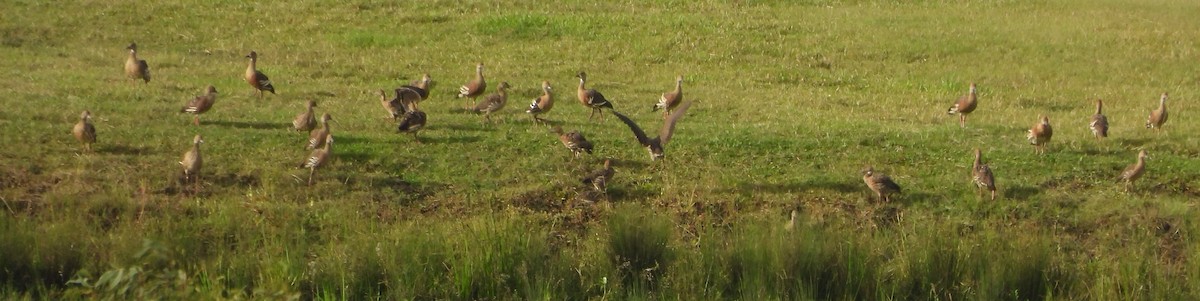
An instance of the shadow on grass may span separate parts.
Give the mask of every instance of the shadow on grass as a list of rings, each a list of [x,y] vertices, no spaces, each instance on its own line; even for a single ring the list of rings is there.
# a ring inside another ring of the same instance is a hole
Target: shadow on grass
[[[201,120],[202,125],[206,124],[225,127],[229,127],[245,129],[286,129],[290,128],[290,124],[265,122],[249,121],[237,121],[215,120],[208,120],[210,121]]]
[[[145,147],[136,147],[125,145],[106,145],[102,147],[98,147],[98,151],[102,153],[114,154],[119,155],[140,155],[145,154],[150,150]]]
[[[420,140],[422,144],[462,144],[478,142],[482,140],[482,138],[478,136],[470,136],[456,135],[458,136],[444,137],[432,137],[422,136]]]
[[[1022,185],[1015,185],[1007,188],[1002,189],[1002,196],[998,196],[998,198],[1005,198],[1017,200],[1028,200],[1032,197],[1043,192],[1037,187],[1028,186]]]
[[[628,200],[643,199],[647,199],[657,195],[659,193],[656,191],[641,187],[618,187],[608,186],[607,193],[608,200],[615,202],[619,202]]]
[[[819,190],[843,193],[849,193],[862,191],[866,191],[866,187],[861,183],[857,181],[838,181],[830,179],[811,179],[801,182],[766,183],[739,182],[733,187],[727,187],[717,190],[717,192],[728,193],[748,194],[765,193],[775,194],[800,192],[808,190]]]
[[[485,122],[481,121],[477,123],[455,124],[450,124],[434,126],[430,127],[430,129],[437,130],[443,130],[443,129],[455,132],[470,131],[493,131],[494,127],[487,125]]]

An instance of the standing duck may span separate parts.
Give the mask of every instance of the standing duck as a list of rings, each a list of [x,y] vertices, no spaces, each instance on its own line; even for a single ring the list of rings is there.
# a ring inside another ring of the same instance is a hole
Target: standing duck
[[[972,168],[972,180],[978,191],[987,190],[990,192],[990,200],[995,200],[996,193],[996,189],[994,177],[990,167],[982,162],[982,157],[981,152],[977,147],[974,151],[974,160]]]
[[[606,192],[607,185],[607,181],[610,181],[615,173],[611,165],[611,159],[605,159],[603,168],[593,171],[584,177],[582,179],[583,184],[590,186],[598,192]]]
[[[380,103],[387,113],[388,117],[394,120],[399,119],[405,112],[400,100],[401,89],[396,89],[397,97],[393,98],[389,98],[387,94],[384,90],[378,90],[378,94],[380,99]]]
[[[606,99],[604,95],[593,89],[587,89],[585,86],[587,76],[585,72],[580,72],[575,76],[580,79],[577,91],[577,97],[582,104],[592,109],[592,113],[589,116],[589,121],[595,116],[597,112],[601,112],[601,119],[603,119],[602,108],[614,109],[610,101]]]
[[[427,117],[425,112],[421,111],[417,108],[417,102],[413,100],[405,100],[403,101],[406,111],[400,120],[398,127],[398,132],[411,133],[414,139],[417,143],[421,143],[417,134],[426,125]]]
[[[542,84],[543,95],[533,99],[528,110],[525,112],[528,113],[534,118],[535,122],[540,122],[545,121],[539,117],[539,115],[548,112],[553,108],[554,102],[551,84],[547,81],[543,81]]]
[[[469,97],[474,105],[477,97],[483,95],[487,86],[483,75],[484,67],[483,63],[479,63],[476,67],[475,77],[470,81],[460,87],[458,98]]]
[[[258,96],[261,99],[263,95],[263,91],[267,91],[276,94],[275,89],[272,84],[267,75],[257,70],[256,65],[258,55],[255,51],[251,51],[245,58],[249,58],[249,64],[245,73],[245,81],[255,89]]]
[[[1140,178],[1145,172],[1146,167],[1145,164],[1145,160],[1149,159],[1147,151],[1142,150],[1138,153],[1137,160],[1135,163],[1126,167],[1121,174],[1118,179],[1119,182],[1124,182],[1126,191],[1129,191],[1132,186],[1133,188],[1133,182]]]
[[[564,132],[561,126],[556,126],[552,129],[558,136],[559,139],[562,144],[571,151],[574,157],[579,157],[584,152],[591,154],[593,150],[593,145],[580,133],[578,131]]]
[[[967,115],[974,111],[977,106],[977,96],[975,83],[971,83],[968,94],[959,98],[955,103],[955,104],[948,109],[948,114],[959,114],[960,127],[965,128]]]
[[[422,78],[413,82],[409,85],[404,85],[397,89],[398,98],[401,93],[399,91],[402,89],[410,90],[420,97],[416,101],[421,101],[428,98],[429,91],[432,81],[430,75],[426,73],[422,75]]]
[[[310,169],[310,174],[308,178],[308,186],[312,185],[316,169],[326,163],[326,162],[331,154],[331,147],[334,140],[332,135],[326,135],[323,139],[322,148],[314,149],[306,159],[298,166],[301,168],[306,168]]]
[[[1028,141],[1035,147],[1035,152],[1038,154],[1044,154],[1045,146],[1050,140],[1053,134],[1052,128],[1049,122],[1048,116],[1040,116],[1040,121],[1037,123],[1028,131],[1027,136]]]
[[[896,194],[901,192],[901,187],[888,176],[884,174],[875,172],[870,165],[863,170],[863,180],[870,190],[872,190],[882,202],[890,202],[892,194]]]
[[[1096,99],[1096,108],[1095,113],[1092,117],[1089,126],[1089,128],[1097,140],[1107,137],[1107,134],[1109,127],[1108,121],[1105,115],[1102,114],[1103,103],[1101,99]]]
[[[124,69],[127,76],[133,79],[142,79],[147,85],[150,80],[150,74],[147,62],[138,58],[137,55],[137,47],[136,43],[132,43],[126,47],[129,51],[129,55],[125,63]]]
[[[491,122],[490,114],[503,108],[507,102],[507,89],[511,87],[507,82],[501,82],[497,88],[497,92],[488,96],[481,102],[477,103],[475,107],[471,109],[474,112],[480,112],[484,113],[485,117],[488,122]]]
[[[183,155],[182,160],[177,162],[182,166],[184,181],[189,182],[197,183],[201,167],[202,167],[202,159],[200,150],[200,146],[203,142],[201,135],[196,135],[193,140],[192,148]]]
[[[314,100],[308,100],[306,104],[306,110],[295,117],[291,123],[296,131],[310,131],[315,128],[317,123],[314,109],[317,105]]]
[[[1168,94],[1164,92],[1160,97],[1160,102],[1158,108],[1152,111],[1149,116],[1145,126],[1152,129],[1156,130],[1160,130],[1167,120],[1168,115],[1167,110],[1165,103],[1168,97]]]
[[[692,101],[682,103],[674,112],[673,111],[665,121],[657,137],[649,138],[639,126],[629,118],[614,110],[611,112],[624,122],[632,131],[640,144],[647,148],[654,162],[664,157],[664,148],[672,136],[677,122],[685,113],[692,103]]]
[[[86,110],[81,113],[79,122],[74,125],[72,133],[77,140],[84,144],[84,149],[89,152],[92,150],[91,145],[96,142],[97,139],[96,130],[94,126],[91,122],[92,117],[90,111]]]
[[[306,149],[317,149],[322,147],[327,139],[325,138],[331,135],[330,122],[333,120],[329,112],[322,115],[321,121],[322,127],[315,129],[310,132],[310,136],[307,142]]]
[[[199,126],[199,115],[204,113],[211,109],[211,108],[215,102],[217,95],[217,91],[215,87],[211,85],[206,87],[204,94],[195,97],[189,101],[186,105],[181,108],[180,113],[189,113],[194,115],[194,124]]]
[[[672,110],[680,104],[683,98],[682,88],[683,76],[677,76],[674,90],[670,92],[662,94],[658,103],[653,106],[652,111],[663,110],[663,118],[665,119],[669,116],[669,111]]]

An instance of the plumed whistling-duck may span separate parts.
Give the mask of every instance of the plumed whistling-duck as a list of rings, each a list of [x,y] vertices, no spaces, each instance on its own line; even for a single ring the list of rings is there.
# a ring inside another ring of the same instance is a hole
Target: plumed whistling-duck
[[[588,89],[585,87],[587,76],[585,72],[579,72],[576,76],[580,81],[577,90],[577,97],[582,104],[592,109],[592,113],[588,116],[590,121],[595,116],[597,112],[600,112],[601,119],[603,119],[602,108],[614,109],[612,103],[601,93],[593,89]]]
[[[297,131],[310,131],[315,128],[317,122],[314,109],[317,105],[314,100],[308,100],[306,103],[306,110],[295,117],[292,122],[293,128]]]
[[[593,171],[581,179],[584,184],[590,186],[598,192],[602,193],[607,191],[607,182],[610,181],[615,173],[611,165],[611,159],[605,159],[603,168]]]
[[[321,123],[321,127],[311,131],[309,139],[307,140],[306,149],[317,149],[322,147],[327,139],[325,138],[331,135],[330,123],[333,119],[329,113],[322,114]]]
[[[421,143],[418,136],[418,132],[426,126],[427,118],[426,113],[418,109],[417,105],[417,101],[410,99],[406,99],[402,101],[406,109],[404,115],[402,116],[398,126],[398,131],[412,134],[414,139],[417,143]]]
[[[310,174],[308,178],[308,185],[312,185],[316,169],[326,163],[331,154],[331,148],[334,140],[332,135],[326,135],[323,139],[322,148],[314,149],[299,166],[302,168],[306,168],[310,169]]]
[[[487,86],[483,75],[484,67],[483,63],[479,63],[476,67],[475,77],[470,81],[460,87],[458,98],[467,97],[471,99],[473,106],[476,98],[484,94]]]
[[[974,149],[974,160],[972,168],[972,181],[975,185],[978,191],[986,190],[990,192],[990,199],[995,201],[996,191],[994,176],[989,166],[982,161],[982,155],[980,149]]]
[[[1158,108],[1152,111],[1149,116],[1145,126],[1156,130],[1160,130],[1167,120],[1168,115],[1166,106],[1165,102],[1167,102],[1168,94],[1164,92],[1160,97],[1160,102]]]
[[[658,103],[653,106],[652,111],[663,110],[663,118],[666,119],[671,111],[680,104],[683,98],[682,87],[683,78],[680,74],[676,79],[675,87],[673,91],[662,94]]]
[[[687,101],[682,104],[673,112],[669,116],[665,121],[657,137],[649,138],[639,126],[629,118],[614,110],[612,112],[628,126],[634,134],[640,144],[647,148],[653,161],[663,158],[664,154],[664,148],[672,136],[676,126],[677,121],[681,118],[691,105],[693,101]]]
[[[245,58],[249,58],[249,64],[245,73],[245,81],[255,89],[260,99],[264,95],[263,91],[267,91],[276,94],[275,89],[267,75],[257,70],[256,65],[258,55],[255,51],[251,51]]]
[[[538,115],[548,112],[553,108],[554,100],[552,92],[552,88],[549,81],[543,81],[542,84],[543,95],[533,99],[528,110],[525,112],[531,114],[535,121],[541,122],[543,120]]]
[[[388,118],[395,120],[397,119],[405,113],[403,106],[402,106],[398,95],[394,98],[389,98],[385,90],[378,90],[378,94],[380,98],[380,102],[382,106],[387,114]],[[397,90],[397,93],[400,93],[400,90]]]
[[[138,58],[137,55],[137,47],[136,43],[132,43],[126,47],[129,52],[129,54],[124,66],[125,75],[133,79],[141,79],[147,84],[150,80],[150,74],[148,65],[146,61]]]
[[[870,190],[872,190],[882,202],[890,202],[892,194],[896,194],[901,192],[901,187],[888,176],[881,173],[875,172],[870,165],[863,170],[863,180]]]
[[[182,160],[178,162],[182,167],[184,179],[185,182],[198,182],[198,179],[202,165],[202,159],[200,150],[200,146],[203,142],[201,135],[196,135],[193,140],[193,144],[190,150],[189,150],[183,155]]]
[[[1045,151],[1045,145],[1049,142],[1053,135],[1053,131],[1047,116],[1040,116],[1040,120],[1028,131],[1027,138],[1031,145],[1034,145],[1036,154],[1043,154]]]
[[[195,97],[182,107],[180,111],[182,113],[194,114],[194,124],[199,126],[199,115],[204,113],[211,109],[211,108],[215,102],[217,95],[217,91],[215,87],[211,85],[206,87],[204,94]]]
[[[1102,100],[1098,99],[1096,101],[1096,109],[1094,115],[1092,115],[1091,121],[1089,124],[1089,128],[1097,140],[1107,137],[1109,126],[1106,116],[1102,114],[1103,104]]]
[[[484,100],[480,102],[473,108],[471,110],[475,112],[480,112],[484,113],[485,119],[489,122],[491,121],[490,114],[503,108],[507,102],[507,89],[511,87],[507,82],[501,82],[497,88],[497,92],[487,96]]]
[[[959,114],[960,127],[965,129],[965,126],[967,115],[974,111],[977,106],[977,96],[975,83],[971,83],[968,94],[959,98],[948,110],[948,114]]]
[[[1147,151],[1142,150],[1138,153],[1136,162],[1126,167],[1120,175],[1117,181],[1124,182],[1126,191],[1128,191],[1133,186],[1133,182],[1140,178],[1145,173],[1146,165],[1145,159],[1149,159]]]
[[[561,143],[572,152],[574,157],[578,157],[584,152],[591,154],[593,150],[593,144],[585,138],[585,136],[577,131],[564,132],[561,126],[554,126],[553,130],[557,135]]]
[[[72,133],[73,133],[74,137],[84,145],[84,149],[89,152],[92,150],[91,145],[96,142],[97,136],[95,127],[91,123],[91,119],[92,119],[90,111],[86,110],[81,113],[79,122],[74,125]]]
[[[420,97],[416,101],[421,101],[428,98],[429,91],[432,84],[432,80],[429,74],[422,74],[422,78],[413,82],[409,85],[404,85],[396,90],[405,89],[412,90],[414,92]],[[399,95],[402,93],[398,92],[396,93]]]

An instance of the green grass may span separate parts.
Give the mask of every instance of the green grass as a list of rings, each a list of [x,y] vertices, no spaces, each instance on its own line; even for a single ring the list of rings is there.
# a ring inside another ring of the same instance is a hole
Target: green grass
[[[0,146],[0,295],[5,299],[687,299],[939,299],[1200,299],[1196,209],[1200,195],[1196,103],[1200,3],[1180,0],[932,1],[420,1],[411,3],[314,1],[283,3],[172,0],[152,3],[81,2],[69,6],[23,0],[8,4],[0,15]],[[622,111],[653,133],[662,123],[648,108],[683,74],[685,98],[698,101],[679,124],[664,161],[654,163],[617,119],[591,122],[572,94],[579,70]],[[288,132],[289,122],[308,98],[334,116],[335,157],[310,188],[304,185],[302,133]],[[431,122],[417,145],[385,119],[374,92],[407,83],[428,72],[436,82],[429,99],[421,104]],[[580,130],[596,144],[596,154],[574,161],[546,126],[534,125],[523,111],[543,80],[553,83],[559,102],[546,117],[568,130]],[[482,61],[490,84],[512,83],[509,106],[494,116],[495,125],[460,109],[468,102],[452,97]],[[977,197],[967,178],[971,149],[979,147],[996,174],[1001,197],[993,203]],[[177,183],[179,159],[196,133],[205,136],[202,184],[199,192]],[[905,190],[892,204],[878,204],[862,183],[859,172],[866,164],[892,176]],[[260,69],[271,77],[279,93],[258,100],[241,78],[250,49],[260,53]],[[979,85],[981,103],[965,131],[944,111],[973,81]],[[617,172],[605,197],[590,193],[577,179],[606,158],[614,158]],[[84,153],[68,132],[82,109],[93,112],[100,137],[94,153]],[[1048,115],[1056,130],[1047,155],[1036,156],[1023,136],[1038,114]],[[198,128],[177,108],[212,83],[221,93]],[[151,66],[153,80],[146,86],[124,78],[120,68],[131,40]],[[1132,192],[1124,192],[1114,179],[1142,148],[1150,152],[1149,171]],[[1104,98],[1112,137],[1097,143],[1085,128],[1096,98]],[[1160,135],[1141,126],[1162,92],[1170,93],[1170,120]],[[800,211],[796,230],[782,230],[788,211]]]

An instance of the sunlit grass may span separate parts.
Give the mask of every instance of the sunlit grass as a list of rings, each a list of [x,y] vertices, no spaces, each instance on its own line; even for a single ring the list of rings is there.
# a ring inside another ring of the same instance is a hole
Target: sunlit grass
[[[0,146],[0,299],[120,298],[385,299],[978,299],[1194,299],[1200,296],[1196,214],[1200,174],[1195,121],[1197,20],[1200,4],[1176,0],[1128,1],[585,1],[251,2],[179,0],[153,3],[85,2],[68,5],[23,1],[7,4],[0,20]],[[683,74],[685,98],[698,101],[679,124],[664,161],[652,162],[624,125],[610,115],[594,123],[573,95],[579,70],[623,112],[653,133],[662,121],[649,107]],[[316,186],[304,186],[302,133],[289,132],[289,121],[309,98],[334,117],[335,159],[319,171]],[[408,83],[429,72],[436,84],[421,108],[430,114],[419,145],[385,119],[374,92]],[[596,154],[573,160],[545,125],[535,125],[523,112],[544,79],[552,83],[559,101],[547,119],[596,143]],[[513,85],[507,107],[490,123],[462,109],[468,101],[452,97],[482,61],[491,88],[505,80]],[[1001,197],[994,203],[977,196],[968,179],[972,148],[980,148],[997,177]],[[178,162],[194,134],[203,134],[205,162],[199,192],[178,182]],[[905,189],[893,204],[877,204],[858,173],[866,164],[890,175]],[[240,77],[251,49],[280,92],[258,100]],[[68,131],[84,109],[93,111],[100,138],[94,153],[83,153]],[[973,82],[980,86],[980,107],[963,130],[945,110]],[[132,40],[151,66],[152,82],[142,85],[122,77],[120,65]],[[1056,131],[1046,156],[1035,155],[1023,136],[1039,114],[1049,115]],[[210,83],[221,92],[198,128],[178,108]],[[578,177],[614,158],[616,174],[605,197],[588,191]],[[1114,179],[1142,148],[1150,152],[1149,171],[1128,193]],[[1112,138],[1097,142],[1085,128],[1096,98],[1105,100]],[[1163,134],[1141,127],[1161,92],[1169,92],[1171,116]],[[107,272],[141,270],[147,276],[114,278],[124,292],[90,286]],[[789,211],[798,210],[798,225],[792,232],[781,229]]]

